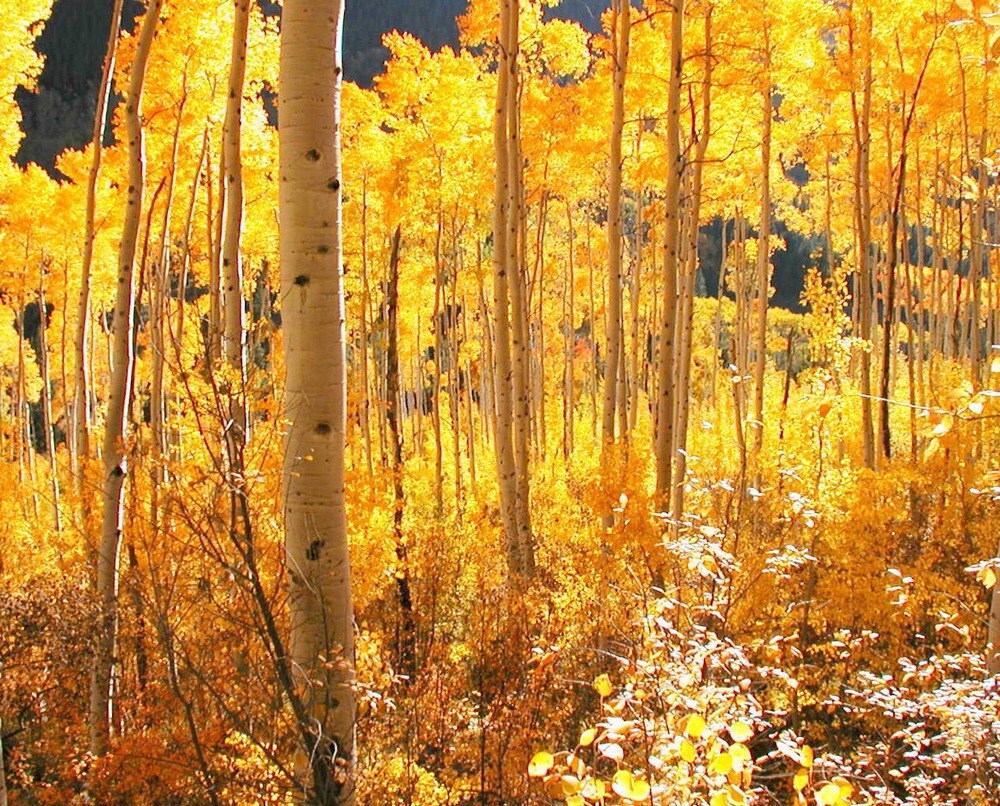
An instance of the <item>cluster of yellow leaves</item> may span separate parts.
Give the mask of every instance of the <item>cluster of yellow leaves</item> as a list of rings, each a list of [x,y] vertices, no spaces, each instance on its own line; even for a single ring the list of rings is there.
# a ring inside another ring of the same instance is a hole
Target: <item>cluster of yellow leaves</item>
[[[653,744],[653,751],[645,760],[645,768],[634,768],[630,761],[634,747],[640,747],[649,739],[649,727],[639,715],[623,718],[627,702],[644,701],[649,695],[641,690],[631,691],[631,698],[615,698],[613,685],[608,674],[601,674],[593,682],[593,688],[601,698],[605,716],[597,725],[583,729],[575,750],[553,754],[547,751],[538,752],[528,765],[528,776],[540,780],[548,795],[565,800],[567,806],[584,806],[589,803],[610,804],[685,802],[696,791],[709,791],[711,806],[740,806],[747,802],[747,793],[752,781],[753,759],[747,744],[754,736],[754,729],[748,722],[738,719],[725,724],[713,720],[712,724],[700,713],[691,713],[671,720],[672,730]]]

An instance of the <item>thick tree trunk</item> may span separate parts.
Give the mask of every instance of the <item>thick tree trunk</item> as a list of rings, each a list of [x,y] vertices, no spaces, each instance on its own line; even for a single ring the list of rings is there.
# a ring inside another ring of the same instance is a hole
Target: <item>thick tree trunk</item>
[[[496,163],[494,189],[493,243],[495,342],[494,388],[496,397],[496,449],[501,515],[504,528],[507,563],[512,574],[523,573],[523,565],[519,548],[516,500],[516,474],[513,433],[513,397],[514,373],[511,354],[510,294],[511,272],[507,243],[510,196],[510,178],[507,140],[510,69],[510,0],[500,0],[500,29],[498,39],[499,64],[497,74],[497,93],[494,124],[494,142]]]
[[[149,0],[137,44],[125,101],[124,114],[128,143],[129,182],[126,213],[119,255],[118,280],[113,317],[113,368],[109,393],[103,450],[105,475],[101,540],[97,560],[97,591],[100,601],[100,620],[97,631],[90,697],[90,746],[94,756],[102,756],[108,749],[113,703],[115,657],[118,629],[119,556],[122,536],[124,485],[128,467],[129,411],[133,394],[134,340],[133,314],[135,302],[134,276],[145,181],[144,136],[141,115],[141,102],[147,62],[163,0]]]
[[[342,27],[344,8],[343,0],[285,0],[282,18],[279,88],[279,163],[281,176],[279,206],[282,311],[285,332],[287,432],[283,480],[291,633],[290,652],[312,740],[302,749],[310,767],[312,802],[328,805],[355,804],[355,754],[354,630],[345,500],[346,371],[345,318],[341,232],[342,196],[340,121]]]

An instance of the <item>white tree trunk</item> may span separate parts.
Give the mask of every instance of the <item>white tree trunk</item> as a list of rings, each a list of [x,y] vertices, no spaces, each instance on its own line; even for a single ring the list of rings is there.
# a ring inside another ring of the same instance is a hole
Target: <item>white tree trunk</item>
[[[221,249],[223,328],[223,355],[235,381],[228,387],[230,420],[226,429],[226,438],[231,462],[246,438],[247,418],[245,390],[246,350],[245,305],[243,291],[243,271],[240,251],[244,208],[242,159],[241,150],[242,111],[249,18],[249,0],[236,0],[223,143],[225,173],[223,179],[225,193],[223,235]]]
[[[101,610],[96,642],[90,697],[90,750],[98,757],[108,750],[113,702],[115,653],[118,628],[117,600],[119,583],[119,556],[123,523],[124,483],[128,468],[127,457],[129,414],[133,388],[134,350],[133,314],[135,302],[134,271],[143,201],[145,170],[141,102],[147,62],[163,0],[150,0],[146,9],[131,71],[124,112],[128,142],[129,178],[127,205],[119,256],[118,279],[113,317],[113,369],[109,394],[103,449],[105,475],[101,540],[97,560],[97,589]]]
[[[325,804],[355,804],[355,753],[354,634],[345,499],[346,368],[345,355],[345,308],[341,237],[342,209],[340,111],[342,70],[341,51],[344,5],[342,0],[285,0],[282,19],[279,96],[279,164],[280,168],[279,231],[286,358],[286,404],[289,423],[283,472],[286,551],[290,585],[291,655],[315,743],[303,749],[311,767],[312,801]]]

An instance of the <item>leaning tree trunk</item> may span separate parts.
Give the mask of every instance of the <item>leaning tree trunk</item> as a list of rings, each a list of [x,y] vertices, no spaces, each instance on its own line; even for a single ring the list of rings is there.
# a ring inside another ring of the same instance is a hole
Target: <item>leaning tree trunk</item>
[[[88,346],[90,339],[90,279],[94,248],[97,186],[102,160],[104,135],[108,103],[118,44],[118,37],[124,0],[115,0],[111,19],[109,35],[96,104],[91,147],[91,162],[88,174],[86,192],[85,228],[76,338],[75,342],[76,380],[74,407],[74,424],[75,436],[71,443],[74,457],[74,472],[79,473],[81,501],[87,501],[85,486],[79,464],[81,457],[85,465],[90,452],[90,405],[91,385]],[[85,503],[84,521],[87,514]]]
[[[340,122],[342,28],[344,9],[343,0],[285,0],[282,18],[279,87],[279,164],[281,177],[279,203],[279,239],[286,356],[286,406],[289,421],[283,475],[292,659],[311,729],[312,744],[302,748],[309,767],[313,802],[324,804],[355,804],[355,692],[353,616],[345,502],[346,370],[345,341],[345,303],[341,241],[342,205]]]
[[[94,756],[102,756],[108,749],[113,704],[114,672],[118,625],[117,600],[119,582],[119,557],[124,517],[124,484],[128,468],[126,446],[129,434],[129,412],[133,389],[134,347],[133,313],[135,304],[134,271],[142,208],[145,176],[144,139],[141,115],[141,101],[147,63],[163,0],[149,0],[135,52],[124,109],[128,146],[129,181],[126,212],[120,249],[117,290],[113,315],[113,369],[109,394],[103,449],[105,475],[101,539],[97,560],[97,591],[100,601],[100,621],[97,631],[90,696],[90,746]]]

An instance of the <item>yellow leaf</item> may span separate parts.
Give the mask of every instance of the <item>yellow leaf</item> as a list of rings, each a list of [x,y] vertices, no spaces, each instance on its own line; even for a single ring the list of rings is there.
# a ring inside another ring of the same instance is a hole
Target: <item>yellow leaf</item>
[[[725,791],[720,791],[712,795],[710,802],[710,806],[729,806],[729,794]]]
[[[735,743],[729,748],[729,752],[732,757],[742,762],[748,762],[752,760],[751,754],[748,748],[742,743]]]
[[[985,567],[978,571],[976,577],[987,589],[993,588],[996,584],[998,579],[996,571],[993,567]]]
[[[567,796],[573,795],[579,792],[582,786],[580,781],[575,775],[564,775],[561,777],[562,793]]]
[[[833,783],[837,784],[840,790],[840,799],[849,799],[854,791],[853,785],[843,777],[838,776],[833,779]]]
[[[814,759],[814,754],[812,749],[810,746],[806,745],[801,748],[801,763],[803,767],[808,768],[812,767]]]
[[[737,721],[728,727],[730,735],[735,742],[740,743],[746,743],[753,735],[753,729],[747,724],[741,721]]]
[[[805,768],[800,768],[795,774],[793,780],[793,787],[796,792],[800,792],[808,785],[809,779],[809,771]]]
[[[605,698],[609,696],[613,693],[613,688],[609,676],[606,674],[602,674],[593,681],[593,687],[602,698]]]
[[[579,741],[579,747],[588,747],[594,742],[597,736],[597,728],[588,728],[582,732]]]
[[[528,766],[528,773],[530,777],[541,777],[547,774],[551,769],[554,763],[554,758],[552,754],[546,751],[542,751],[535,754]]]
[[[634,802],[644,801],[649,798],[650,790],[650,785],[644,780],[636,779],[630,771],[626,770],[619,770],[615,775],[612,781],[612,790],[623,799]]]
[[[990,367],[990,372],[993,374],[1000,374],[1000,356],[993,358]]]
[[[681,743],[680,750],[680,754],[682,759],[687,762],[690,763],[694,762],[696,755],[696,749],[692,743],[688,739],[684,739]]]
[[[830,782],[824,785],[816,794],[817,803],[821,806],[834,806],[840,798],[840,787],[835,783]]]
[[[704,733],[707,727],[707,723],[705,722],[704,718],[697,714],[693,714],[687,718],[684,730],[687,734],[693,738],[700,738]]]
[[[566,806],[585,806],[586,803],[584,798],[578,794],[573,794],[566,798]]]
[[[954,419],[951,414],[945,414],[942,418],[940,422],[936,425],[932,431],[932,436],[940,438],[948,434],[953,427]]]
[[[606,796],[606,790],[605,781],[598,779],[589,778],[583,782],[582,794],[589,800],[595,800],[600,801]]]
[[[727,775],[733,768],[733,758],[728,752],[724,752],[715,757],[708,766],[708,773],[714,775]]]
[[[929,461],[939,454],[941,449],[940,442],[938,439],[931,439],[928,443],[923,454],[923,461]]]

